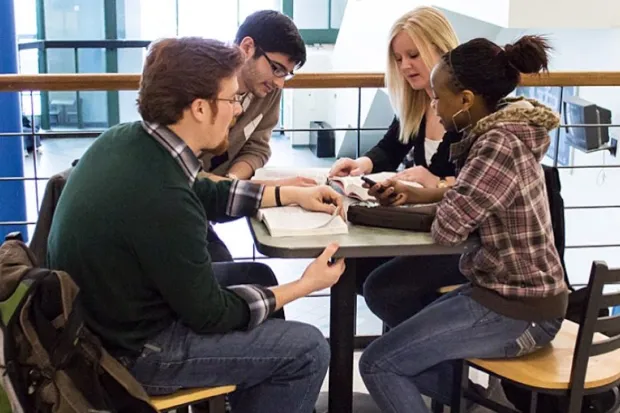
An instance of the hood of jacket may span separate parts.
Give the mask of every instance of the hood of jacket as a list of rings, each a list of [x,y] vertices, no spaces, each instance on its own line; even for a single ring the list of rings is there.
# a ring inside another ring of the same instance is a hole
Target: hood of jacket
[[[560,118],[558,114],[536,100],[523,97],[504,98],[500,103],[500,109],[490,115],[479,120],[468,134],[472,141],[492,129],[503,129],[513,134],[528,147],[538,160],[542,160],[550,144],[549,132],[559,126]]]

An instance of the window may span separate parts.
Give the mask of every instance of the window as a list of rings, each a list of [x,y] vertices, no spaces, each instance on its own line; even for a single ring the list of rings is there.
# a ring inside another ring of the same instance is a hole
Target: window
[[[177,32],[177,0],[158,0],[157,7],[154,7],[152,0],[125,0],[117,2],[117,31],[119,39],[138,40],[152,40],[164,37],[176,36]]]
[[[230,41],[234,39],[237,27],[237,3],[234,1],[208,0],[178,0],[178,28],[180,36],[189,36],[194,35],[218,39],[224,41]]]
[[[100,40],[105,38],[104,7],[104,0],[44,0],[45,32],[45,36],[46,40]]]
[[[239,9],[238,10],[238,24],[240,24],[244,21],[246,17],[255,12],[259,10],[264,10],[271,9],[281,11],[281,0],[238,0]]]
[[[37,29],[36,20],[36,4],[35,0],[14,0],[16,34],[18,38],[36,38]]]
[[[330,0],[295,0],[293,3],[293,19],[300,30],[311,29],[329,29],[330,24],[329,13]]]
[[[336,42],[339,27],[347,4],[347,0],[283,0],[283,12],[289,16],[295,21],[306,44],[332,44]]]

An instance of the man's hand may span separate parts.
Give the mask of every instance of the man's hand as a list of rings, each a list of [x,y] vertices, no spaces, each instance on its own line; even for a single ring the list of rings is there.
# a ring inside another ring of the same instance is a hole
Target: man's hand
[[[439,185],[440,178],[431,173],[428,169],[422,166],[415,166],[404,170],[395,175],[393,178],[398,180],[412,182],[416,182],[420,184],[426,188],[435,188]]]
[[[341,215],[343,215],[342,202],[343,204],[342,196],[330,187],[328,186],[319,186],[311,188],[289,188],[296,191],[293,198],[295,203],[307,210],[312,211],[323,212],[333,214],[339,207],[341,211]]]
[[[325,249],[306,269],[300,279],[289,283],[277,286],[271,288],[276,300],[276,310],[281,308],[288,303],[312,293],[333,286],[339,279],[345,269],[345,263],[343,258],[339,259],[333,263],[329,263],[339,247],[336,243],[331,243]]]
[[[339,258],[334,264],[329,262],[338,249],[340,245],[331,242],[325,249],[320,256],[315,259],[305,270],[299,282],[304,285],[304,289],[314,292],[333,286],[339,279],[345,269],[345,265],[344,258]]]
[[[267,186],[286,186],[309,187],[313,187],[317,186],[317,182],[313,179],[299,176],[292,178],[277,179],[271,180],[253,180],[253,182],[259,183],[263,184]]]
[[[340,207],[341,214],[344,218],[344,208],[342,208],[343,201],[342,196],[329,186],[323,185],[324,186],[304,187],[295,187],[291,186],[277,187],[266,187],[262,197],[261,208],[269,208],[277,205],[275,194],[278,189],[280,190],[280,201],[282,206],[297,205],[307,210],[332,214]]]

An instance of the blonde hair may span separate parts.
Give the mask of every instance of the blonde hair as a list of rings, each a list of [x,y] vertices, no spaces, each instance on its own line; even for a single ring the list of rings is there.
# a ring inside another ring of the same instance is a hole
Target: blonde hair
[[[458,39],[452,26],[445,16],[437,9],[430,7],[418,7],[399,18],[392,27],[390,34],[387,71],[385,77],[386,85],[392,106],[400,123],[400,133],[399,140],[404,143],[408,143],[411,137],[418,134],[422,119],[430,103],[430,98],[425,90],[413,90],[401,74],[391,47],[394,38],[401,32],[407,33],[417,46],[420,56],[430,71],[435,64],[432,57],[432,52],[442,55],[458,46]]]

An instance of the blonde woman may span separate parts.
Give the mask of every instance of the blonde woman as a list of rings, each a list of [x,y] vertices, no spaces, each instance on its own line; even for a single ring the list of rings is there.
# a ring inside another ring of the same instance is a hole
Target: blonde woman
[[[355,160],[348,158],[341,158],[335,163],[330,172],[332,176],[360,175],[375,172],[401,170],[399,178],[418,182],[426,187],[449,185],[454,181],[454,167],[449,161],[449,145],[459,138],[457,133],[447,133],[430,107],[430,70],[438,61],[440,56],[458,45],[457,37],[450,23],[440,11],[431,7],[419,7],[405,14],[394,23],[390,34],[388,56],[388,67],[385,78],[390,99],[396,115],[386,134],[378,144],[362,157]]]
[[[449,158],[450,145],[461,138],[457,132],[446,132],[431,107],[430,84],[430,71],[444,53],[458,46],[457,36],[448,20],[439,10],[429,7],[419,7],[405,14],[394,23],[389,38],[386,84],[396,116],[382,140],[364,156],[357,159],[342,158],[334,164],[330,174],[337,176],[358,175],[400,169],[399,178],[418,182],[426,187],[451,186],[454,181],[455,169]],[[363,294],[370,309],[388,326],[392,327],[409,318],[436,298],[435,291],[442,286],[465,282],[464,278],[455,275],[454,268],[458,267],[458,256],[419,256],[396,258],[366,259],[357,266],[357,291]]]

